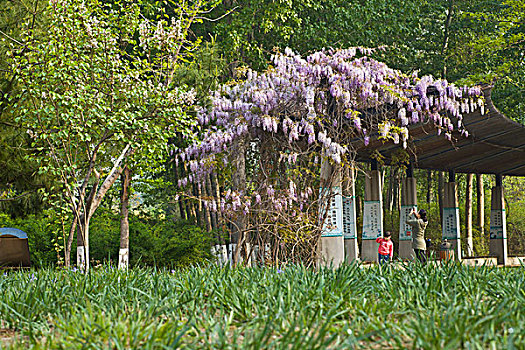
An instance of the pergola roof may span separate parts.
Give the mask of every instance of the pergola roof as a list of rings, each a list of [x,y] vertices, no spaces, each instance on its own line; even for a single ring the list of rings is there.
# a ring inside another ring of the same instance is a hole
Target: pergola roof
[[[412,125],[409,129],[412,140],[409,144],[408,148],[414,167],[423,169],[444,170],[453,170],[460,173],[475,173],[520,176],[525,176],[525,126],[511,120],[500,113],[495,107],[491,99],[491,86],[483,89],[486,102],[486,110],[483,116],[479,109],[472,113],[463,115],[463,123],[470,136],[464,137],[458,132],[453,133],[453,143],[442,136],[438,136],[435,128],[431,122]],[[401,147],[390,142],[385,142],[375,139],[366,147],[361,143],[356,145],[358,161],[369,161],[373,152],[378,151],[385,159],[385,163],[390,164],[393,156]]]

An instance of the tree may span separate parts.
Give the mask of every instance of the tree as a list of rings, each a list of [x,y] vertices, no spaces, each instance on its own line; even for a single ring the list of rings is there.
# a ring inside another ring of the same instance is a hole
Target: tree
[[[45,26],[45,22],[41,16],[42,2],[36,1],[24,1],[17,0],[0,2],[0,165],[0,209],[14,217],[40,213],[44,203],[42,191],[49,191],[53,184],[53,178],[37,174],[38,164],[26,158],[30,153],[34,151],[31,147],[31,139],[26,130],[14,121],[11,109],[12,98],[17,92],[16,73],[11,68],[7,60],[8,53],[13,45],[18,46],[24,55],[22,40],[25,33],[21,28],[25,27],[32,32],[41,32]]]
[[[449,50],[449,65],[453,67],[452,78],[456,80],[460,79],[459,83],[496,83],[492,95],[495,104],[508,116],[525,124],[523,117],[525,110],[524,99],[524,50],[523,41],[525,37],[525,28],[524,24],[525,12],[525,4],[519,0],[504,0],[491,2],[475,1],[457,14],[462,25],[456,29],[461,32],[456,44]]]
[[[74,227],[78,225],[77,246],[77,262],[87,270],[89,266],[89,222],[109,189],[121,174],[123,161],[133,155],[139,158],[146,153],[159,154],[167,151],[167,139],[177,132],[186,132],[193,119],[182,110],[193,103],[194,94],[191,90],[176,86],[173,77],[180,61],[194,45],[187,40],[188,28],[205,5],[203,0],[186,7],[182,2],[178,8],[179,17],[168,20],[160,20],[154,23],[141,17],[139,5],[133,4],[104,4],[96,0],[86,1],[51,1],[44,14],[50,23],[48,31],[39,35],[34,34],[26,28],[27,35],[22,50],[28,50],[24,56],[20,54],[21,49],[15,46],[10,56],[10,64],[16,72],[20,92],[13,107],[21,112],[15,119],[32,132],[34,144],[42,153],[34,159],[39,161],[41,172],[51,174],[59,178],[73,216],[69,240],[73,238]]]

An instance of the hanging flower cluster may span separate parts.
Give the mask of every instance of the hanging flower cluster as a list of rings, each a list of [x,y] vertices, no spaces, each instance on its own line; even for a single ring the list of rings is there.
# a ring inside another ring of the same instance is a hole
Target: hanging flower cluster
[[[357,48],[319,51],[304,58],[287,48],[284,53],[277,53],[272,59],[275,65],[262,74],[248,69],[244,81],[225,85],[213,94],[211,108],[201,108],[197,114],[199,123],[206,132],[200,141],[177,153],[177,160],[189,162],[191,173],[188,177],[180,180],[179,185],[184,186],[191,182],[199,184],[208,173],[225,166],[238,150],[236,143],[247,139],[248,148],[254,148],[257,160],[249,188],[229,192],[220,200],[224,203],[210,203],[208,207],[228,209],[246,214],[255,208],[271,208],[277,212],[295,206],[301,210],[314,192],[311,188],[312,182],[309,172],[296,170],[319,165],[317,154],[339,164],[354,158],[356,146],[367,146],[371,137],[399,144],[406,148],[411,124],[429,122],[434,124],[438,133],[452,141],[452,132],[456,130],[468,136],[462,125],[463,114],[472,112],[481,107],[483,113],[484,103],[479,87],[457,87],[445,81],[428,76],[407,75],[369,57],[370,49]],[[273,178],[265,171],[266,167],[285,169],[285,173]]]
[[[342,122],[349,133],[362,138],[365,142],[374,130],[378,130],[381,138],[390,139],[405,146],[408,136],[408,125],[430,120],[435,124],[438,134],[442,133],[450,140],[453,129],[467,133],[462,128],[462,114],[472,112],[484,104],[479,87],[457,87],[444,80],[436,80],[429,76],[418,78],[416,73],[410,77],[368,57],[355,58],[358,51],[369,53],[370,49],[353,48],[349,49],[317,52],[304,59],[287,48],[284,53],[273,56],[275,67],[262,74],[248,70],[245,81],[232,85],[226,85],[213,95],[213,108],[198,110],[198,118],[201,125],[213,126],[205,135],[202,141],[191,146],[180,154],[181,159],[202,159],[209,155],[224,152],[236,139],[255,133],[255,130],[284,135],[290,143],[299,141],[304,136],[309,145],[317,141],[335,162],[340,163],[342,157],[349,150],[333,132]],[[397,111],[385,114],[384,109]],[[341,115],[347,120],[340,120]]]

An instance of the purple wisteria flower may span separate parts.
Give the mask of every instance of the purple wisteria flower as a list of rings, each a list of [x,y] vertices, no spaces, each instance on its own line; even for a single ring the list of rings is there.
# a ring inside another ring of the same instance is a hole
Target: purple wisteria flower
[[[423,122],[433,123],[437,134],[451,140],[454,132],[458,131],[468,137],[462,121],[463,115],[479,109],[484,113],[484,101],[479,87],[458,87],[443,80],[427,76],[419,77],[418,71],[409,75],[391,68],[383,63],[367,57],[373,50],[366,48],[352,48],[337,50],[322,50],[303,57],[288,48],[272,57],[273,67],[264,72],[246,71],[246,79],[232,84],[227,84],[211,94],[211,107],[197,110],[198,125],[194,131],[203,137],[176,153],[176,162],[186,162],[191,173],[177,182],[180,187],[196,185],[202,189],[208,175],[220,168],[230,166],[239,143],[248,142],[249,152],[259,152],[256,145],[280,143],[284,151],[277,150],[278,162],[291,169],[308,160],[308,152],[298,152],[304,145],[321,148],[323,157],[327,157],[336,164],[352,158],[352,149],[348,147],[348,140],[360,139],[366,148],[374,135],[380,135],[382,140],[407,147],[410,125]],[[228,192],[219,203],[204,202],[205,207],[214,211],[232,210],[244,216],[266,200],[275,211],[289,208],[294,201],[299,207],[311,194],[304,197],[297,184],[275,188],[269,183],[254,184],[249,193]],[[263,173],[260,178],[269,179],[270,175]],[[382,113],[386,105],[389,113]]]

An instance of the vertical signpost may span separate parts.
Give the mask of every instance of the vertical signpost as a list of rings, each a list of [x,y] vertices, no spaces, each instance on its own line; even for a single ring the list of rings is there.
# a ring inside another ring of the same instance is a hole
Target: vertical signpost
[[[362,238],[364,240],[375,240],[382,235],[382,218],[381,201],[376,201],[372,200],[366,201],[365,199],[364,204],[363,231]]]

